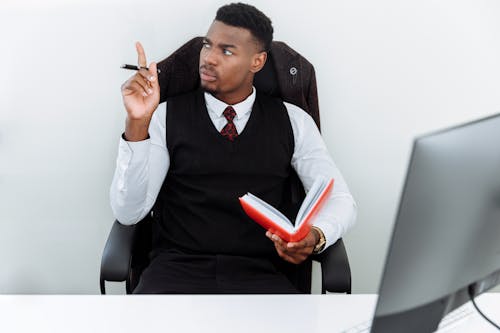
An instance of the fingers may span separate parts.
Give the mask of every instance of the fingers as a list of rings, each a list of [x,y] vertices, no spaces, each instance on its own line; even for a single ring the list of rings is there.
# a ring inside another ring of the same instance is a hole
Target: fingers
[[[274,242],[275,248],[280,257],[285,260],[294,264],[298,264],[304,261],[312,252],[313,246],[309,245],[309,241],[303,240],[299,242],[287,242],[283,240],[277,235],[267,230],[266,235],[267,237]]]
[[[277,251],[278,253],[281,258],[289,262],[294,264],[298,264],[304,261],[307,257],[305,256],[301,256],[293,255],[295,256],[290,255],[285,252],[278,250]]]
[[[155,77],[151,75],[149,71],[145,69],[141,69],[137,72],[136,77],[137,81],[141,83],[144,87],[145,85],[145,90],[150,94],[152,93],[154,88],[154,84],[156,83],[156,79]]]
[[[297,264],[298,264],[304,261],[308,256],[308,254],[306,253],[291,251],[287,248],[286,247],[284,248],[275,244],[275,247],[280,257],[285,260],[292,263]]]
[[[148,70],[144,68],[141,69],[137,71],[137,74],[139,75],[145,80],[149,82],[147,83],[152,85],[155,82],[157,82],[157,76],[152,74],[151,71],[151,67],[148,72]]]
[[[282,247],[286,248],[286,242],[281,239],[277,234],[273,234],[272,232],[268,231],[267,230],[266,235],[267,237],[272,240],[275,244],[279,244]]]
[[[147,68],[147,61],[144,49],[141,43],[140,42],[136,42],[136,48],[138,56],[138,66],[141,68]],[[145,78],[151,81],[158,81],[157,64],[153,61],[149,67],[149,75]],[[141,73],[144,74],[148,72],[146,71]]]
[[[136,88],[140,91],[141,91],[141,94],[145,97],[151,94],[152,94],[152,90],[145,81],[146,80],[138,79],[134,81],[133,84],[136,84]]]
[[[138,66],[141,67],[147,67],[146,55],[145,54],[144,49],[141,44],[140,42],[136,42],[136,48],[138,56]]]
[[[143,73],[148,73],[148,71],[144,69],[142,69],[136,74],[135,79],[144,89],[144,90],[147,94],[151,94],[152,92],[152,86],[151,82],[147,79],[148,75]]]
[[[280,255],[281,256],[282,254],[286,254],[287,248],[286,242],[285,242],[278,236],[267,230],[266,235],[269,239],[273,241],[276,249]]]
[[[148,93],[151,93],[159,91],[158,79],[157,68],[156,63],[152,62],[148,70],[144,69],[140,69],[137,74],[138,74],[143,81],[147,85],[149,89],[147,91],[152,90],[152,91]]]
[[[138,93],[145,97],[150,94],[150,90],[152,94],[152,89],[148,86],[147,82],[141,76],[136,74],[128,80],[122,85],[122,91],[125,95],[129,95],[133,94]]]
[[[315,234],[315,232],[311,230],[303,239],[297,242],[291,242],[287,244],[288,248],[299,249],[307,249],[307,251],[314,248],[317,241]]]
[[[158,82],[158,77],[157,64],[154,62],[152,62],[149,67],[150,81],[154,82]]]
[[[315,245],[314,240],[312,240],[306,237],[302,240],[298,242],[290,242],[287,244],[288,248],[305,248],[314,247]]]
[[[138,67],[144,67],[139,70],[137,74],[141,76],[145,80],[138,83],[144,83],[148,86],[143,88],[147,94],[151,94],[159,89],[158,84],[158,79],[157,66],[155,62],[152,62],[148,70],[144,69],[147,67],[147,62],[145,52],[143,47],[140,42],[136,42],[136,48],[138,56]],[[143,86],[145,84],[140,84]],[[151,92],[148,90],[152,90]]]
[[[131,94],[138,92],[145,97],[153,94],[159,90],[159,87],[157,81],[157,77],[151,74],[151,72],[145,69],[140,69],[138,72],[127,81],[126,81],[122,87],[122,91],[124,91],[128,96],[127,91]]]

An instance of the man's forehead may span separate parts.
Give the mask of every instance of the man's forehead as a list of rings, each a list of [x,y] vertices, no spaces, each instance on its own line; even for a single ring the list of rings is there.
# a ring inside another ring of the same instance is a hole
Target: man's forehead
[[[219,44],[239,46],[243,46],[253,42],[253,37],[250,31],[244,28],[232,26],[219,21],[215,20],[210,27],[206,35],[206,36],[211,42],[215,44]]]

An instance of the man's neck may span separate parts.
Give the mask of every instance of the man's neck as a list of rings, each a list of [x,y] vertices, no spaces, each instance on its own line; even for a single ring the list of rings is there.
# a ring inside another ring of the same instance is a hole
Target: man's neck
[[[245,93],[240,93],[232,95],[233,94],[223,95],[211,93],[212,96],[221,101],[229,105],[234,105],[239,103],[247,99],[253,92],[253,86],[250,86],[249,89],[246,89]]]

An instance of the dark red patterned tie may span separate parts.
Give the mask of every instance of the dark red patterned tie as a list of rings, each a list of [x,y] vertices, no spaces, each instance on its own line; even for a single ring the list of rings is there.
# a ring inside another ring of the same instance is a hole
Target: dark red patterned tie
[[[238,135],[236,128],[233,122],[234,116],[235,118],[236,113],[232,107],[228,106],[224,111],[223,114],[227,120],[228,121],[227,123],[221,131],[222,136],[226,137],[228,140],[233,141]]]

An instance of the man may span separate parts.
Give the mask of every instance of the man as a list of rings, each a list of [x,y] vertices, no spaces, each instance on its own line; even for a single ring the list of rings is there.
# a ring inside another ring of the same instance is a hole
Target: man
[[[299,264],[314,252],[319,252],[342,236],[355,221],[356,207],[342,176],[329,156],[318,130],[311,117],[298,107],[258,93],[253,86],[253,77],[265,64],[273,33],[271,21],[255,7],[243,4],[231,4],[220,8],[204,39],[199,62],[200,90],[167,100],[165,107],[159,106],[159,86],[156,63],[151,63],[148,70],[142,69],[122,85],[122,93],[127,115],[125,132],[121,139],[115,174],[111,188],[111,205],[116,218],[123,224],[138,223],[153,207],[153,250],[151,263],[145,270],[134,293],[297,293],[296,289],[276,267],[282,261]],[[276,207],[282,208],[286,181],[290,174],[293,167],[308,191],[317,175],[335,179],[334,191],[315,220],[313,228],[302,241],[287,243],[250,220],[239,206],[238,197],[250,191]],[[146,56],[141,44],[137,43],[139,66],[147,67]]]

